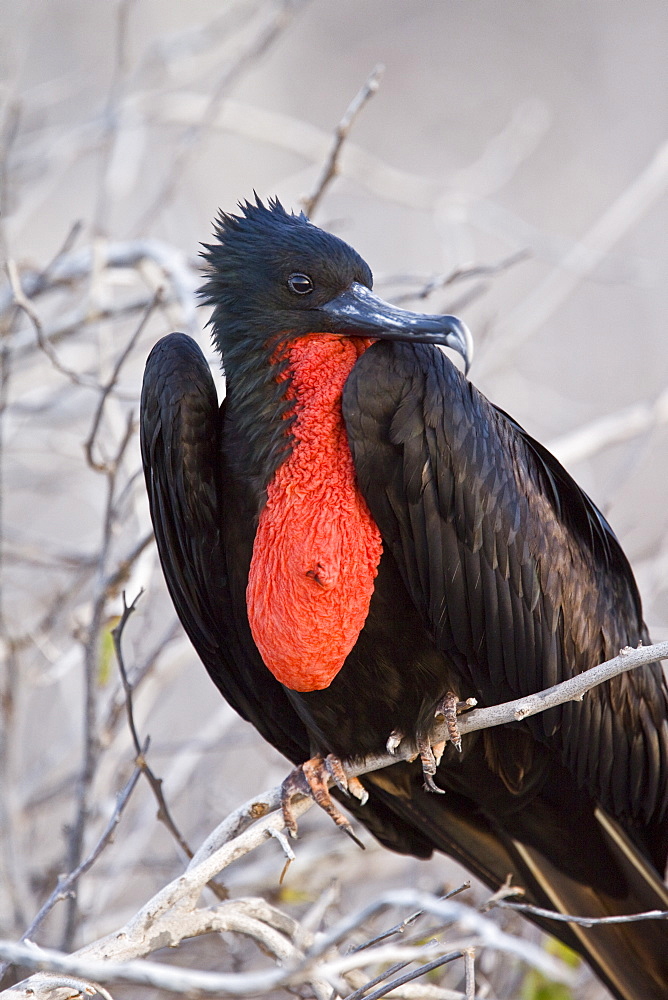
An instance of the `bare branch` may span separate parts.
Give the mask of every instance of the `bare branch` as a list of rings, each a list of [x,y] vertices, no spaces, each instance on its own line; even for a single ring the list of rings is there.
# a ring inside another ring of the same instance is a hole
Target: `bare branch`
[[[111,375],[105,384],[101,388],[100,398],[94,416],[89,434],[84,444],[84,450],[88,465],[96,471],[109,472],[108,464],[104,462],[100,463],[95,460],[93,454],[93,448],[107,400],[117,383],[120,372],[123,366],[138,340],[154,310],[162,299],[163,289],[160,285],[156,290],[141,319],[127,343],[116,359]]]
[[[668,657],[668,641],[649,646],[623,649],[618,656],[543,691],[501,705],[476,709],[462,716],[458,721],[458,727],[461,734],[521,720],[570,701],[580,701],[589,690],[630,669]],[[367,757],[360,765],[345,769],[349,776],[355,776],[390,765],[393,761],[409,759],[416,752],[413,746],[404,747],[404,741],[392,756],[387,754]],[[432,736],[437,740],[449,740],[449,735],[445,724],[434,728]]]
[[[32,304],[23,291],[15,261],[9,258],[6,263],[6,268],[15,304],[26,313],[34,327],[39,347],[46,355],[55,369],[76,385],[97,388],[98,384],[94,379],[84,376],[64,365],[60,360],[50,341],[45,337],[41,321]]]
[[[162,790],[162,779],[155,774],[149,765],[145,755],[149,744],[148,737],[143,748],[140,742],[134,718],[133,699],[133,690],[128,678],[122,651],[122,635],[129,618],[135,610],[143,591],[139,591],[129,606],[123,591],[123,610],[120,620],[111,633],[124,691],[128,722],[135,749],[137,766],[147,779],[157,803],[158,807],[157,817],[167,828],[188,858],[192,860],[193,852],[174,821]],[[212,880],[208,885],[220,900],[228,896],[226,890]]]
[[[526,248],[512,254],[493,264],[458,267],[446,274],[437,275],[423,283],[422,287],[417,290],[404,293],[393,297],[393,301],[397,304],[414,300],[424,300],[437,291],[456,283],[467,280],[492,277],[510,269],[519,263],[526,260],[530,257],[530,253]],[[388,283],[393,283],[391,278]]]
[[[435,899],[427,894],[411,890],[386,892],[363,909],[342,919],[327,933],[320,935],[302,957],[285,960],[282,968],[242,973],[214,973],[172,968],[149,961],[131,961],[120,963],[114,957],[110,938],[98,943],[98,952],[110,955],[107,962],[90,956],[90,947],[70,956],[57,952],[0,940],[0,955],[33,968],[47,968],[103,983],[126,982],[150,985],[173,992],[187,993],[192,996],[217,994],[241,996],[264,992],[283,986],[294,986],[313,981],[313,973],[339,989],[342,975],[351,970],[398,960],[411,962],[435,951],[441,952],[440,958],[452,960],[452,954],[473,947],[485,947],[520,958],[559,982],[574,983],[574,972],[537,946],[509,935],[487,918],[460,903]],[[457,925],[468,937],[460,943],[442,944],[432,942],[426,946],[386,945],[356,953],[326,957],[333,947],[346,938],[350,932],[378,913],[390,907],[416,907],[437,916],[443,923]],[[208,910],[209,927],[221,929],[213,917],[232,909],[233,903],[223,903],[214,911]],[[29,983],[32,997],[37,994],[39,979],[34,978],[13,989],[20,996],[26,996]],[[167,942],[160,923],[154,923],[151,931],[162,948]],[[119,934],[127,951],[129,924]]]
[[[87,857],[69,874],[59,876],[56,887],[41,908],[21,937],[20,942],[32,939],[33,935],[56,904],[69,896],[79,878],[92,867],[112,839],[123,812],[130,799],[142,770],[136,766],[132,775],[118,796],[115,808],[106,826],[95,845]],[[0,963],[0,981],[7,967],[7,963]]]
[[[515,903],[504,900],[499,900],[492,905],[501,908],[509,909],[539,917],[545,917],[558,922],[574,923],[584,927],[613,924],[633,923],[647,920],[668,919],[668,910],[655,910],[629,914],[609,916],[597,918],[590,918],[562,913],[525,903]]]
[[[333,142],[326,162],[311,194],[302,200],[306,215],[312,218],[327,188],[338,172],[338,164],[342,148],[358,115],[379,88],[384,69],[383,64],[377,64],[371,72],[364,84],[352,100],[335,130]]]
[[[609,446],[626,442],[668,423],[668,389],[662,392],[653,402],[640,403],[606,415],[591,422],[551,442],[549,448],[562,463],[567,464],[588,458]]]
[[[557,979],[569,976],[542,951],[510,937],[478,913],[450,899],[436,899],[412,892],[388,893],[356,915],[342,919],[331,930],[320,935],[296,965],[287,964],[282,970],[224,976],[169,970],[151,963],[113,964],[114,960],[146,954],[155,935],[164,946],[166,933],[179,935],[184,927],[169,914],[177,905],[179,922],[189,908],[194,906],[203,886],[222,869],[284,828],[280,787],[252,801],[215,831],[201,848],[185,873],[158,892],[120,931],[70,957],[57,953],[26,954],[25,946],[0,943],[0,954],[13,960],[27,961],[33,967],[47,967],[101,982],[117,980],[150,984],[174,991],[218,992],[242,995],[313,980],[315,972],[340,991],[342,976],[351,970],[375,963],[411,962],[424,956],[424,946],[374,944],[343,956],[323,959],[325,955],[356,927],[387,906],[403,906],[417,900],[420,909],[440,918],[444,925],[457,923],[472,936],[461,942],[448,942],[447,953],[481,947],[490,947],[519,956]],[[480,709],[460,721],[462,732],[524,718],[582,695],[592,687],[627,669],[668,656],[668,641],[647,647],[623,650],[618,657],[544,692],[491,709]],[[360,774],[393,763],[406,750],[402,747],[399,754],[365,760],[361,765],[347,769],[349,774]],[[604,922],[627,922],[634,919],[660,919],[668,916],[668,912],[656,911],[623,917],[601,918]],[[597,923],[599,919],[565,917],[532,907],[529,912],[553,919],[579,919],[585,924]],[[257,816],[263,817],[229,843],[221,843],[227,832],[236,831]],[[304,812],[313,803],[305,798],[294,802],[295,817]],[[471,994],[473,978],[472,961],[469,953],[466,977],[468,998]],[[200,920],[211,926],[211,911],[197,911]],[[500,903],[495,904],[523,910],[524,904]],[[109,964],[96,961],[100,956],[107,957]]]

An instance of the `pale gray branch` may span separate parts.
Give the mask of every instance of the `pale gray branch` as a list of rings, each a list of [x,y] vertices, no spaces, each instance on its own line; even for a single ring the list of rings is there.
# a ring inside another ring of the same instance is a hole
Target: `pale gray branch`
[[[590,690],[602,683],[630,669],[668,657],[668,641],[634,649],[628,646],[614,658],[540,692],[500,705],[476,709],[458,719],[458,726],[461,734],[521,720],[570,701],[579,701]],[[415,748],[410,744],[405,747],[403,742],[392,755],[386,754],[367,757],[360,765],[347,768],[348,775],[358,775],[387,766],[400,759],[407,759],[415,754]],[[434,728],[433,737],[437,740],[449,738],[446,725],[441,725]]]
[[[50,969],[102,983],[125,982],[150,985],[173,992],[187,993],[193,996],[219,994],[241,996],[268,991],[284,985],[293,986],[325,980],[336,988],[346,972],[385,962],[421,960],[425,955],[433,956],[435,952],[446,955],[454,951],[483,946],[518,957],[557,981],[571,983],[575,980],[573,972],[538,946],[514,937],[501,930],[495,923],[469,907],[451,900],[438,900],[427,894],[409,889],[385,893],[363,909],[339,921],[329,933],[320,935],[303,957],[286,959],[283,967],[244,973],[212,973],[167,967],[151,961],[105,961],[88,957],[84,950],[71,956],[55,951],[0,940],[0,955],[33,968]],[[424,946],[383,945],[355,953],[326,957],[329,950],[371,917],[390,907],[417,907],[437,917],[444,923],[457,925],[468,936],[462,942],[434,943]],[[38,981],[33,978],[6,992],[7,999],[39,995]],[[155,947],[164,946],[170,940],[159,934],[159,926],[151,930],[153,935],[157,932]],[[235,926],[247,928],[242,933],[251,932],[250,924],[237,920]],[[264,927],[262,940],[277,944]],[[223,927],[212,917],[211,930]],[[231,908],[233,904],[222,904],[216,912]]]
[[[265,842],[268,835],[285,827],[280,807],[281,789],[276,788],[246,804],[216,830],[198,852],[187,871],[163,888],[119,931],[82,949],[75,956],[46,952],[37,957],[8,942],[0,944],[0,952],[4,957],[101,982],[124,981],[149,984],[172,991],[244,995],[284,985],[326,980],[337,989],[343,986],[342,975],[373,963],[421,960],[425,950],[400,944],[382,944],[342,956],[327,954],[357,927],[381,909],[391,906],[417,906],[447,923],[457,923],[469,938],[442,946],[442,952],[484,946],[511,953],[535,965],[553,978],[564,978],[564,970],[540,949],[505,934],[495,924],[463,904],[408,891],[387,893],[364,910],[342,920],[326,934],[321,934],[297,961],[296,950],[290,951],[292,958],[283,969],[223,976],[170,969],[148,962],[117,963],[149,953],[153,948],[182,939],[184,927],[191,933],[219,929],[234,911],[231,902],[202,912],[193,909],[205,883],[231,863]],[[623,650],[618,657],[543,692],[504,705],[475,711],[460,720],[462,733],[523,718],[572,699],[581,698],[588,689],[621,672],[668,655],[668,641],[651,646]],[[348,769],[353,775],[388,765],[412,751],[401,746],[398,754],[366,759],[361,766]],[[265,927],[259,937],[276,956],[281,942]],[[313,804],[307,798],[293,803],[297,817]],[[242,926],[252,927],[239,918],[234,926],[243,934]],[[221,842],[221,837],[239,834],[230,843]]]
[[[383,64],[378,64],[374,68],[361,88],[350,103],[334,132],[334,138],[328,156],[311,194],[303,199],[303,207],[307,216],[312,217],[328,186],[338,173],[339,169],[339,159],[343,146],[358,115],[371,98],[378,90],[384,69]]]
[[[607,447],[628,441],[668,423],[668,388],[652,402],[640,403],[606,415],[554,440],[549,444],[549,448],[558,459],[566,465],[592,456]]]

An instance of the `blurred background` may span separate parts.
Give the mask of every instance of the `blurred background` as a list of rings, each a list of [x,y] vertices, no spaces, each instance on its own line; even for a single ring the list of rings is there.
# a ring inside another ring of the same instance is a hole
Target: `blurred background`
[[[668,8],[663,0],[542,0],[336,0],[100,0],[2,1],[0,157],[0,324],[1,603],[0,746],[0,937],[20,937],[62,873],[75,867],[94,846],[135,761],[110,634],[127,596],[146,590],[124,632],[125,660],[135,691],[135,719],[178,826],[193,848],[230,809],[284,777],[288,765],[221,701],[174,618],[152,544],[134,423],[145,357],[156,339],[175,328],[194,334],[218,371],[195,294],[199,278],[198,245],[209,238],[213,216],[256,192],[300,210],[318,190],[314,221],[348,240],[370,262],[379,294],[414,308],[461,314],[473,332],[477,352],[470,377],[483,392],[554,450],[609,518],[636,569],[653,638],[668,637],[668,340],[664,323],[668,310],[668,66]],[[303,822],[297,858],[280,888],[281,848],[273,843],[225,874],[231,894],[264,894],[298,911],[335,880],[340,887],[335,915],[366,901],[385,886],[453,887],[467,876],[446,858],[420,862],[383,852],[363,831],[366,855],[311,811]],[[148,784],[139,783],[112,843],[80,882],[78,898],[57,904],[34,939],[69,949],[114,929],[183,865],[183,852],[161,823]],[[510,997],[529,987],[520,965],[480,964],[480,996]],[[241,968],[256,954],[230,937],[222,960],[201,941],[178,955],[180,963]],[[319,186],[340,119],[368,80],[371,88],[344,140],[333,181]],[[581,997],[605,996],[583,971]],[[117,997],[154,994],[131,988]]]

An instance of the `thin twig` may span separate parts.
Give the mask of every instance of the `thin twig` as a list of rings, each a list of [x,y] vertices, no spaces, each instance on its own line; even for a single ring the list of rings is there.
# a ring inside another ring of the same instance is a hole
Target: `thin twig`
[[[360,951],[372,946],[397,934],[403,934],[404,930],[423,915],[423,910],[418,910],[407,917],[399,923],[350,950]],[[469,888],[471,883],[468,881],[438,898],[445,900],[450,899]]]
[[[62,363],[49,340],[45,337],[41,321],[31,302],[24,293],[21,284],[16,263],[13,259],[7,259],[6,268],[15,304],[26,313],[34,327],[38,345],[48,358],[55,369],[70,380],[74,384],[91,388],[99,388],[99,385],[95,379],[80,374]]]
[[[109,472],[108,463],[96,461],[93,455],[93,448],[97,435],[107,399],[117,383],[120,372],[127,359],[145,328],[152,313],[162,299],[163,287],[159,286],[156,290],[141,319],[123,350],[118,355],[111,374],[107,382],[101,387],[100,398],[94,416],[89,434],[84,444],[84,450],[88,465],[97,472]]]
[[[521,903],[515,903],[504,900],[498,900],[494,905],[501,908],[510,909],[529,914],[534,916],[551,919],[555,921],[573,923],[586,927],[611,924],[618,924],[639,922],[647,920],[668,920],[668,910],[657,910],[645,911],[632,914],[615,915],[597,918],[590,918],[561,913],[529,904]]]
[[[136,223],[135,232],[144,233],[157,216],[171,200],[178,185],[186,173],[186,166],[198,143],[209,130],[217,118],[221,103],[231,87],[259,58],[266,53],[287,27],[303,0],[284,0],[268,24],[263,25],[257,33],[231,64],[225,68],[210,91],[200,119],[187,127],[172,145],[172,159],[167,176],[159,187],[153,200]]]
[[[137,765],[127,783],[118,795],[113,813],[94,847],[86,858],[72,871],[68,874],[59,876],[56,887],[37,913],[20,939],[20,943],[32,939],[34,934],[57,903],[69,897],[78,879],[92,867],[107,846],[111,842],[124,810],[130,799],[141,773],[141,768]],[[0,981],[4,974],[9,963],[0,964]]]
[[[506,271],[530,257],[530,250],[522,249],[506,257],[494,264],[486,265],[474,265],[455,268],[446,274],[436,275],[424,283],[420,289],[393,296],[393,302],[400,304],[407,301],[426,299],[435,292],[458,282],[484,277],[490,277]]]
[[[384,69],[383,64],[377,64],[371,72],[362,87],[354,97],[336,128],[328,157],[311,194],[302,199],[305,214],[309,217],[313,216],[327,188],[338,173],[340,156],[342,148],[358,115],[379,88]]]
[[[387,980],[391,976],[403,969],[410,963],[406,961],[397,963],[384,970],[384,971],[348,995],[344,1000],[361,1000],[365,995],[368,990]],[[389,989],[385,987],[385,993]],[[370,1000],[367,996],[366,1000]]]
[[[122,635],[128,620],[135,610],[143,592],[143,587],[128,606],[125,593],[122,594],[123,608],[120,620],[111,632],[115,652],[125,696],[125,701],[128,723],[138,761],[138,766],[143,770],[144,764],[142,747],[139,738],[134,720],[133,697],[133,691],[127,675],[122,650]]]
[[[386,983],[378,989],[365,995],[367,989],[381,982],[410,963],[400,963],[390,968],[360,989],[349,995],[345,1000],[358,1000],[362,997],[366,1000],[377,1000],[393,990],[435,970],[440,967],[466,955],[462,950],[456,950],[438,958]]]
[[[124,591],[122,595],[123,609],[120,620],[111,633],[124,691],[128,723],[136,754],[136,763],[148,781],[158,806],[157,817],[167,828],[188,858],[192,860],[193,852],[173,819],[162,789],[162,779],[157,777],[149,765],[141,745],[134,718],[133,697],[133,689],[127,674],[122,651],[122,635],[128,620],[135,610],[144,590],[140,590],[129,606]],[[209,885],[219,899],[227,899],[227,890],[212,880]],[[146,748],[149,741],[147,737]]]
[[[282,885],[286,874],[291,864],[296,858],[295,854],[283,832],[279,830],[270,828],[267,832],[267,834],[277,840],[281,847],[286,857],[286,861],[279,877],[279,885]]]
[[[140,590],[129,606],[126,601],[125,591],[123,594],[123,610],[120,620],[111,633],[125,695],[125,701],[129,728],[135,749],[137,765],[145,776],[157,801],[159,821],[163,822],[188,858],[192,858],[193,854],[191,849],[172,818],[162,790],[162,780],[156,776],[148,764],[140,742],[134,718],[133,697],[133,690],[128,678],[122,651],[122,635],[129,618],[135,610],[144,590]]]

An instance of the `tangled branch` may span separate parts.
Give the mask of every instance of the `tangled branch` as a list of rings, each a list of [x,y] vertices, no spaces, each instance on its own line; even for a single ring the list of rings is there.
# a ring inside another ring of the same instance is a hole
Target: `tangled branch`
[[[212,995],[245,996],[283,987],[309,986],[319,1000],[329,1000],[332,989],[338,997],[375,986],[384,977],[366,978],[368,968],[391,963],[387,978],[416,961],[423,963],[416,975],[463,957],[470,981],[473,950],[488,948],[518,957],[557,981],[572,982],[572,971],[538,947],[506,933],[485,915],[458,901],[409,890],[385,893],[376,901],[337,922],[327,933],[315,934],[264,901],[255,899],[225,900],[212,907],[196,906],[205,884],[230,864],[266,843],[269,837],[283,833],[280,786],[251,800],[225,819],[204,843],[183,873],[159,891],[119,930],[71,955],[40,948],[28,941],[22,943],[0,942],[0,956],[36,969],[47,969],[95,983],[130,982],[194,996]],[[172,968],[139,959],[160,947],[177,945],[186,938],[223,930],[233,931],[253,938],[280,963],[276,968],[240,973],[211,973]],[[476,710],[460,720],[461,733],[521,719],[584,695],[586,691],[623,671],[668,656],[668,641],[651,646],[622,650],[618,657],[545,691],[493,708]],[[390,908],[409,908],[421,910],[359,948],[341,951],[351,934],[374,916]],[[418,944],[386,941],[424,912],[451,930],[446,940]],[[38,974],[6,993],[8,998],[46,997],[53,981],[48,975]],[[372,757],[346,770],[351,777],[411,757],[411,748],[401,746],[396,754]],[[588,925],[609,922],[611,918],[588,919],[573,915],[559,915],[495,896],[489,903]],[[668,914],[658,911],[612,919],[664,919]],[[302,815],[313,803],[303,797],[294,803],[295,816]],[[414,972],[395,978],[393,989],[405,989]],[[365,978],[363,984],[349,979],[352,974]],[[388,985],[370,995],[380,998]],[[451,939],[453,928],[461,937]],[[448,735],[436,730],[435,737]]]

